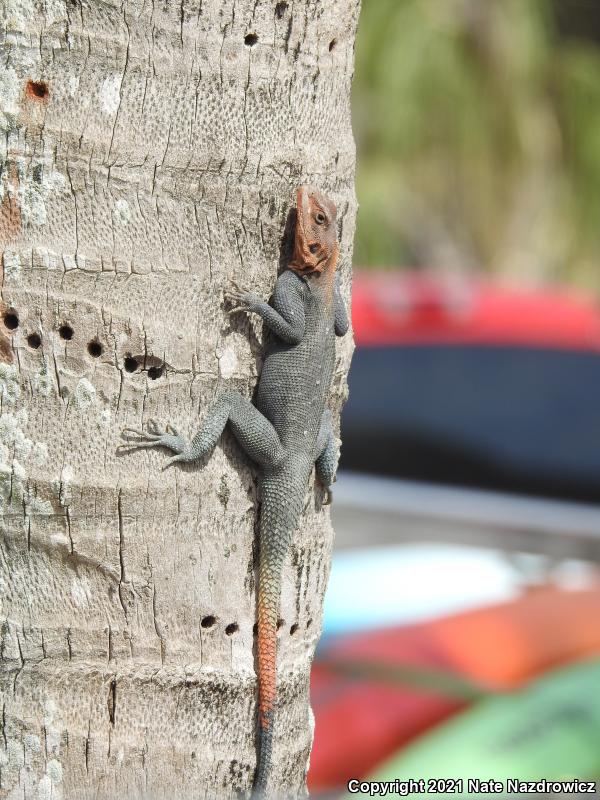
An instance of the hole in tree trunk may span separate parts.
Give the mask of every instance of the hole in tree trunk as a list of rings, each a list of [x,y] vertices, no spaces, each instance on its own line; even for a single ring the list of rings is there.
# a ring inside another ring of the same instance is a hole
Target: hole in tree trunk
[[[135,372],[138,368],[139,364],[137,360],[131,356],[127,356],[124,361],[124,367],[127,372],[131,373]]]
[[[153,380],[158,379],[163,373],[163,366],[153,366],[148,369],[148,377]]]
[[[3,319],[6,327],[10,330],[15,330],[19,325],[19,318],[15,311],[10,311],[5,314]]]
[[[36,100],[45,100],[47,97],[49,92],[47,83],[40,81],[40,82],[29,80],[26,87],[26,92],[29,98]]]
[[[91,356],[95,358],[99,357],[103,351],[102,345],[97,341],[92,341],[88,343],[88,351]]]

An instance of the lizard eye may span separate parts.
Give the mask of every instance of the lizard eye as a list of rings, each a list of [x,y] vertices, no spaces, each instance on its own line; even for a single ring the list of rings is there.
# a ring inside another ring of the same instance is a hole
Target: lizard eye
[[[315,216],[315,220],[317,224],[321,225],[325,223],[326,219],[325,215],[321,212],[318,212]]]

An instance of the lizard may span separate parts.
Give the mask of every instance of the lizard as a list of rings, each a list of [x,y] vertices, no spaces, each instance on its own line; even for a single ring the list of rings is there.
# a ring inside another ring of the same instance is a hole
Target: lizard
[[[313,187],[303,184],[296,191],[296,218],[292,258],[276,281],[271,303],[236,285],[224,294],[231,306],[229,313],[249,312],[259,315],[273,335],[268,342],[256,394],[256,405],[238,392],[223,391],[209,411],[200,430],[189,443],[169,424],[163,431],[153,422],[146,431],[127,427],[122,434],[137,447],[165,447],[175,454],[164,465],[196,461],[213,449],[227,424],[244,451],[259,466],[261,500],[257,602],[258,612],[258,698],[259,752],[253,796],[264,797],[271,768],[274,717],[276,707],[277,635],[283,563],[301,514],[313,465],[320,483],[329,491],[337,469],[338,452],[328,401],[335,360],[335,337],[345,335],[350,325],[336,272],[339,255],[336,206],[331,199]]]

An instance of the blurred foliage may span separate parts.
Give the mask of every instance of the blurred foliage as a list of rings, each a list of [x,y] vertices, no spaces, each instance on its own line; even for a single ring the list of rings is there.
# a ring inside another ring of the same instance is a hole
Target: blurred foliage
[[[563,280],[600,290],[600,47],[588,39],[567,33],[559,26],[558,2],[563,23],[571,14],[585,31],[587,12],[598,15],[599,0],[364,0],[358,36],[353,110],[358,152],[357,190],[360,204],[355,263],[366,266],[431,266],[487,270],[525,280]]]

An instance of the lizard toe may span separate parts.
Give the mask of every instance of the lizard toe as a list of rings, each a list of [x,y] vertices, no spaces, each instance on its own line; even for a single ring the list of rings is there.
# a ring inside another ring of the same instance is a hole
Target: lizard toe
[[[127,428],[122,429],[121,436],[128,441],[132,441],[132,437],[139,437],[140,442],[147,441],[149,442],[154,441],[161,437],[157,434],[140,429],[132,428]]]
[[[241,295],[245,295],[250,294],[250,290],[246,287],[242,285],[237,281],[233,279],[229,284],[234,288],[235,292]]]
[[[162,468],[163,472],[169,467],[178,462],[186,460],[185,459],[184,453],[180,453],[166,460]]]
[[[247,307],[242,305],[240,305],[229,309],[228,308],[226,312],[228,315],[232,315],[238,313],[247,311]]]
[[[233,292],[226,292],[224,295],[225,299],[228,303],[235,304],[241,304],[245,303],[245,296],[243,293]]]
[[[164,432],[159,426],[155,419],[151,418],[148,421],[147,428],[149,433],[157,436],[161,436]]]

